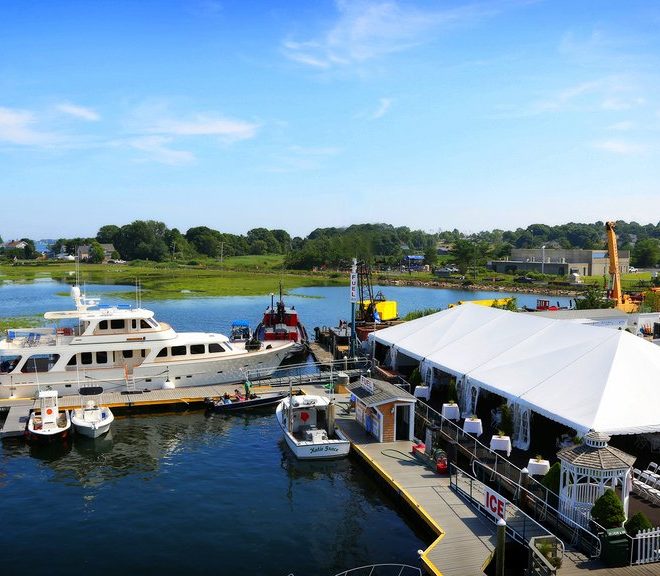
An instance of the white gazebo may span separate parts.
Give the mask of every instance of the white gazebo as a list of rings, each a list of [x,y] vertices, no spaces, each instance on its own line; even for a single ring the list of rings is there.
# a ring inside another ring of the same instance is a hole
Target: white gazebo
[[[614,490],[617,485],[621,485],[621,494],[625,515],[628,516],[628,501],[632,477],[632,466],[636,457],[608,445],[610,437],[605,434],[591,431],[584,438],[584,444],[563,448],[557,454],[561,464],[559,513],[586,528],[590,519],[591,510],[596,500],[609,488]]]

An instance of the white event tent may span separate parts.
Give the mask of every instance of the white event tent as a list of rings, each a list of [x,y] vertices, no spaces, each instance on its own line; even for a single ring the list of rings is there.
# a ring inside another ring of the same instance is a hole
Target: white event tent
[[[431,367],[456,376],[461,392],[463,409],[473,408],[480,390],[484,389],[506,398],[513,407],[517,429],[513,439],[521,449],[529,445],[529,411],[535,412],[574,429],[581,435],[592,430],[612,435],[660,432],[660,347],[625,331],[614,330],[470,304],[463,305],[372,333],[370,339],[390,349],[388,357],[393,368],[407,358],[419,362],[423,377],[428,381]]]

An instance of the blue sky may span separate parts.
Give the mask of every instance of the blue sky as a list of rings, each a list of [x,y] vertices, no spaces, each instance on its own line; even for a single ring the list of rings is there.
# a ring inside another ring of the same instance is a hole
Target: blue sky
[[[660,5],[657,1],[580,0],[424,1],[260,1],[166,0],[38,1],[2,0],[0,4],[0,187],[4,208],[0,231],[2,238],[93,236],[102,224],[126,224],[138,219],[155,219],[182,230],[201,225],[239,234],[255,227],[282,228],[302,237],[315,228],[363,222],[384,222],[432,231],[457,228],[464,231],[618,219],[657,223],[660,219]]]

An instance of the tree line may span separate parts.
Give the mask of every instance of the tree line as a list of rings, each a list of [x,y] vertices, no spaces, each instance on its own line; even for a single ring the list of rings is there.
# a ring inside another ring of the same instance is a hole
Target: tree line
[[[159,262],[170,260],[189,260],[201,258],[220,259],[233,256],[275,254],[283,255],[285,266],[292,269],[332,268],[348,266],[354,257],[382,266],[399,266],[405,255],[422,254],[427,264],[435,265],[438,257],[438,246],[451,246],[451,258],[463,270],[471,266],[481,266],[488,260],[508,256],[513,248],[556,248],[607,249],[604,222],[563,224],[556,226],[536,224],[510,231],[496,229],[468,235],[458,230],[429,232],[381,223],[352,225],[344,228],[316,228],[306,238],[293,237],[283,229],[254,228],[243,235],[227,233],[203,226],[190,228],[184,233],[161,222],[152,220],[138,220],[123,226],[103,225],[94,238],[59,238],[51,248],[53,252],[65,251],[73,256],[79,246],[90,245],[90,261],[103,260],[102,244],[112,244],[116,250],[116,256],[124,260],[147,260]],[[616,230],[619,250],[631,250],[633,265],[643,267],[657,266],[660,261],[660,223],[643,225],[633,222],[617,221]],[[21,250],[5,249],[4,257],[37,258],[33,240],[24,239],[29,245]]]

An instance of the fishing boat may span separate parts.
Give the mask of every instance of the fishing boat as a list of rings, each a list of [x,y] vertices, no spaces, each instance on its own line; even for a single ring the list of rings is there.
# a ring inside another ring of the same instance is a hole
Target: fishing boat
[[[71,427],[71,420],[68,411],[59,411],[58,400],[58,393],[54,390],[46,390],[38,392],[39,401],[40,405],[39,409],[32,412],[29,417],[26,429],[26,436],[29,442],[47,442],[62,441],[68,437]]]
[[[274,294],[271,294],[271,304],[266,308],[261,321],[257,326],[253,335],[259,340],[266,343],[279,342],[293,342],[290,356],[305,356],[309,348],[309,343],[307,331],[300,321],[294,306],[287,307],[284,303],[281,291],[278,302],[274,303]]]
[[[90,438],[97,438],[107,433],[110,429],[111,424],[114,420],[114,416],[109,407],[100,405],[98,400],[90,399],[86,400],[84,405],[71,411],[71,421],[75,432]],[[93,395],[100,395],[104,390],[100,387],[80,388],[81,398]]]
[[[288,393],[284,391],[273,391],[256,394],[254,392],[247,397],[243,395],[236,393],[232,395],[226,394],[219,399],[205,398],[205,404],[208,410],[219,413],[246,410],[265,407],[274,405],[280,402],[286,397]]]
[[[0,341],[0,398],[36,396],[40,386],[54,390],[63,396],[78,394],[78,381],[91,385],[103,385],[106,391],[134,393],[165,388],[209,385],[244,381],[248,374],[253,378],[267,378],[292,351],[295,341],[273,340],[254,346],[246,342],[231,342],[228,337],[219,333],[183,332],[178,334],[169,324],[155,320],[153,312],[138,305],[101,305],[98,299],[86,297],[76,285],[70,290],[75,306],[74,310],[46,312],[44,318],[55,325],[44,328],[8,330],[7,337]]]
[[[286,443],[297,458],[302,459],[328,459],[345,457],[349,453],[350,443],[347,439],[339,437],[334,425],[334,403],[328,398],[323,396],[309,395],[294,396],[288,395],[278,405],[276,411],[276,417],[284,435]]]

